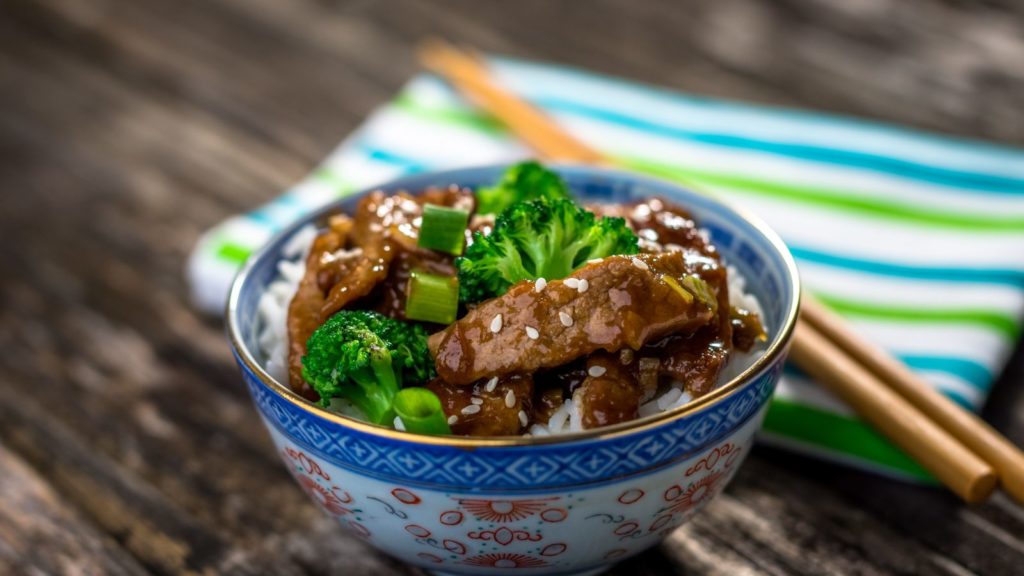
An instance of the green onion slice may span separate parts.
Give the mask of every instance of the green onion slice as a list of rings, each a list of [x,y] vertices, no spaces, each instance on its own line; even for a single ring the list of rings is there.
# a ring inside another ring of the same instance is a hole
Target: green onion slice
[[[458,298],[459,290],[457,276],[441,276],[414,270],[411,275],[407,287],[407,295],[405,315],[408,319],[445,324],[449,324],[455,321],[458,308]]]
[[[465,232],[468,226],[469,216],[468,211],[428,203],[424,205],[418,241],[418,246],[424,248],[458,255],[462,253],[465,241]]]
[[[682,285],[696,297],[698,301],[707,306],[713,314],[717,314],[717,300],[710,287],[703,279],[696,275],[687,275],[682,280]]]
[[[428,389],[420,387],[409,387],[399,391],[394,400],[395,411],[406,431],[421,434],[444,435],[451,433],[441,402],[437,395]]]

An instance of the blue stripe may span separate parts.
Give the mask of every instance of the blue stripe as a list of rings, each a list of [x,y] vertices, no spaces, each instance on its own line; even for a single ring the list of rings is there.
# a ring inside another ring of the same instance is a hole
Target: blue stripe
[[[857,151],[828,148],[806,144],[774,142],[727,134],[691,131],[659,124],[618,112],[550,97],[531,100],[537,105],[547,110],[587,117],[669,138],[725,147],[753,150],[783,156],[866,169],[948,186],[1011,194],[1024,194],[1024,180],[1012,177],[964,171],[922,164],[888,156]]]
[[[814,111],[745,103],[737,101],[676,92],[667,89],[584,71],[570,67],[548,64],[540,64],[503,57],[489,57],[500,68],[505,68],[511,76],[529,75],[542,76],[555,74],[593,83],[596,89],[615,89],[657,99],[667,104],[692,108],[702,108],[717,114],[729,114],[733,116],[730,120],[742,121],[755,117],[802,124],[789,126],[795,130],[840,129],[858,133],[862,137],[898,138],[910,145],[923,145],[942,149],[942,153],[958,156],[957,160],[970,163],[976,159],[986,163],[999,162],[1004,165],[998,169],[1017,172],[1024,161],[1024,150],[973,139],[944,136],[866,119]]]
[[[277,222],[273,219],[261,209],[257,209],[244,214],[246,218],[273,230],[276,230],[278,226]]]
[[[960,358],[914,355],[898,355],[902,361],[915,370],[944,372],[953,375],[968,383],[982,391],[986,391],[990,389],[994,379],[988,368],[977,362],[968,359]]]
[[[980,404],[984,402],[984,397],[978,400],[978,404],[973,402],[967,398],[955,391],[939,388],[935,388],[945,396],[966,409],[975,412],[981,408]],[[788,362],[784,367],[783,374],[809,382],[815,382],[814,378],[807,374],[798,367]]]
[[[950,390],[941,390],[942,394],[963,408],[969,411],[976,412],[980,409],[981,406],[973,403],[965,397],[954,391]]]
[[[354,147],[362,150],[370,159],[403,167],[408,173],[423,172],[430,170],[431,166],[412,158],[396,154],[380,148],[374,147],[363,141],[359,141],[355,143]]]
[[[304,214],[308,209],[295,198],[289,194],[284,194],[245,215],[254,222],[265,226],[274,231],[279,230]]]
[[[810,248],[795,246],[789,243],[788,247],[795,258],[800,261],[880,275],[922,280],[1000,284],[1018,288],[1024,287],[1024,270],[921,266],[880,262],[822,252]]]
[[[998,269],[978,269],[951,267],[930,267],[888,263],[862,259],[822,252],[809,248],[790,245],[789,249],[797,260],[860,272],[865,272],[880,275],[923,280],[1001,284],[1019,288],[1024,287],[1024,270]],[[415,167],[409,171],[426,171],[431,167],[416,159],[399,155],[386,151],[367,142],[361,141],[355,145],[368,156],[379,161],[405,167]]]

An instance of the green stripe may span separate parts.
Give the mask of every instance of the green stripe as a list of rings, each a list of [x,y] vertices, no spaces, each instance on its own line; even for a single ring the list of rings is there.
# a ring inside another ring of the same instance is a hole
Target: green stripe
[[[1024,232],[1024,219],[1017,217],[1001,217],[950,212],[899,203],[837,190],[793,185],[752,179],[744,176],[704,171],[627,156],[616,157],[617,163],[635,170],[680,182],[708,186],[719,186],[743,194],[762,196],[833,209],[838,211],[918,224],[972,231],[997,232]]]
[[[627,168],[688,184],[726,187],[735,192],[768,197],[850,213],[921,225],[969,231],[998,232],[1024,232],[1024,218],[969,214],[940,210],[864,196],[854,192],[760,180],[733,174],[714,172],[625,155],[615,157],[616,162]],[[393,103],[397,109],[422,119],[472,128],[491,133],[505,133],[503,126],[492,118],[477,112],[451,107],[443,107],[417,101],[411,94],[406,93],[399,96]]]
[[[340,175],[331,168],[327,166],[320,166],[313,171],[310,176],[333,188],[339,198],[347,196],[358,190],[358,186]]]
[[[935,481],[932,476],[908,455],[865,424],[852,418],[827,412],[775,396],[770,405],[764,423],[764,429],[828,451],[838,451],[855,458],[886,467],[921,480]]]
[[[819,300],[840,314],[886,321],[919,323],[971,324],[993,329],[1014,341],[1021,330],[1016,318],[992,310],[960,308],[921,308],[860,302],[814,292]]]
[[[417,101],[411,93],[403,92],[392,101],[391,105],[402,111],[423,119],[443,123],[451,124],[495,134],[499,133],[504,134],[508,132],[504,125],[496,119],[480,112],[452,107],[442,107],[430,105]]]
[[[253,249],[233,242],[222,235],[211,242],[210,249],[216,258],[232,264],[243,264],[252,253]],[[339,198],[347,196],[358,190],[357,186],[344,178],[327,166],[322,166],[311,172],[310,177],[321,181],[333,188]]]
[[[310,177],[321,182],[330,187],[339,189],[347,187],[348,183],[343,180],[339,175],[330,168],[326,166],[319,166],[310,175]]]
[[[223,242],[213,248],[215,256],[220,259],[235,264],[243,264],[253,251],[249,248],[228,242]]]

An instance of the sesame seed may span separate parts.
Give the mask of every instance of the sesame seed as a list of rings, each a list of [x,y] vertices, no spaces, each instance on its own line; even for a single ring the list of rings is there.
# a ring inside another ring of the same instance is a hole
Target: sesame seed
[[[528,424],[529,420],[527,415],[525,411],[520,410],[518,414],[519,420],[522,426],[524,426],[524,427]]]
[[[572,316],[567,313],[563,311],[559,311],[559,318],[563,326],[568,327],[573,326],[573,320]]]
[[[600,377],[606,373],[606,368],[604,367],[595,365],[589,368],[588,374],[593,377]]]
[[[460,411],[464,415],[471,415],[477,413],[481,411],[481,406],[474,404],[466,406]]]
[[[496,376],[487,381],[484,389],[488,392],[493,392],[498,384],[498,377]]]
[[[400,416],[396,416],[393,422],[394,428],[399,431],[405,431],[406,429],[402,420]]]
[[[634,358],[634,351],[628,348],[625,348],[620,351],[620,360],[623,365],[627,365],[631,364]]]
[[[634,266],[642,270],[647,270],[650,268],[649,267],[646,263],[641,260],[637,258],[632,258],[632,262]]]
[[[503,321],[503,316],[499,313],[494,316],[490,324],[490,331],[493,333],[498,333],[502,329]]]
[[[450,415],[452,416],[448,417],[447,422],[449,426],[455,425],[458,421],[458,416],[456,415]]]
[[[535,281],[535,292],[539,293],[547,286],[547,282],[542,276]]]
[[[603,262],[603,258],[595,258],[587,261],[590,264],[595,264]]]
[[[471,399],[471,403],[475,405],[482,405],[483,403],[483,399],[479,397],[472,397]]]
[[[539,338],[539,331],[535,328],[530,326],[526,326],[525,329],[527,336],[531,339],[535,340]]]
[[[514,392],[510,389],[505,397],[505,405],[509,408],[515,407],[516,400]]]
[[[564,281],[564,284],[568,287],[574,289],[578,289],[580,283],[579,279],[575,278],[569,278]]]
[[[578,292],[582,294],[583,293],[584,293],[588,290],[589,286],[589,282],[585,279],[581,279],[579,282],[578,287]]]

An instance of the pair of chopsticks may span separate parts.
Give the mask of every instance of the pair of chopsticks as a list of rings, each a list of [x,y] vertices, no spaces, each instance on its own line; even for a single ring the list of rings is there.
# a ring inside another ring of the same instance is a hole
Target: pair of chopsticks
[[[956,405],[879,347],[861,337],[841,319],[804,292],[799,320],[792,341],[790,358],[806,372],[852,407],[859,415],[906,452],[965,501],[975,503],[985,500],[999,483],[1017,501],[1024,503],[1024,453],[977,416]],[[615,165],[612,160],[571,136],[536,108],[501,87],[491,76],[484,62],[475,53],[459,49],[440,41],[432,41],[423,46],[418,55],[424,66],[445,78],[472,102],[495,117],[545,159],[600,165]]]

